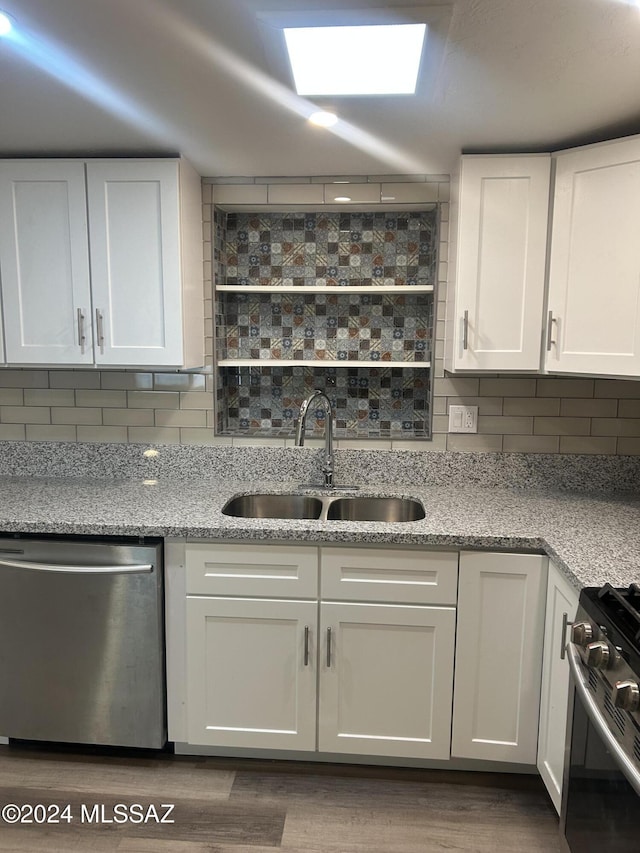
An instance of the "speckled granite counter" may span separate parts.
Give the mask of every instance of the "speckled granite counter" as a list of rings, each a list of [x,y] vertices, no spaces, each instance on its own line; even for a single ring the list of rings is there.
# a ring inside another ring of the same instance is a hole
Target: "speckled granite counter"
[[[135,535],[321,543],[332,542],[416,544],[428,547],[539,550],[549,554],[576,587],[610,582],[621,586],[640,579],[640,500],[638,496],[494,488],[429,485],[389,489],[363,488],[360,494],[392,494],[419,498],[425,506],[426,517],[423,521],[389,524],[367,522],[231,519],[220,512],[229,497],[244,492],[297,490],[294,483],[171,478],[147,481],[141,479],[4,477],[0,479],[0,531],[8,532],[107,535]]]

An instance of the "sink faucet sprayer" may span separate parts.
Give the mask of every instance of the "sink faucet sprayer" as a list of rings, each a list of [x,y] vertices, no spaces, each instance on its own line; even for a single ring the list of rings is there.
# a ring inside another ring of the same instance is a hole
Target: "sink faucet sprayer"
[[[296,446],[302,447],[304,443],[306,419],[311,403],[321,398],[326,408],[325,431],[325,441],[324,458],[322,470],[325,488],[333,488],[334,459],[333,454],[333,433],[335,413],[331,402],[326,394],[320,390],[314,390],[301,404],[299,416],[296,426],[296,435],[295,442]]]

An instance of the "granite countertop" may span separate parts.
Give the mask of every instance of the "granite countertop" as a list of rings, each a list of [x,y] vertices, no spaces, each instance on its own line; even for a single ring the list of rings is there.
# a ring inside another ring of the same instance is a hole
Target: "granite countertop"
[[[399,523],[243,519],[224,516],[221,510],[228,499],[238,493],[299,491],[295,483],[245,482],[195,479],[105,479],[2,477],[0,481],[0,531],[11,532],[128,536],[152,536],[321,543],[334,542],[408,544],[461,549],[486,548],[546,552],[576,588],[608,582],[620,586],[640,580],[640,496],[573,493],[530,489],[433,486],[398,488],[362,488],[358,494],[407,496],[421,499],[427,512],[425,520]]]

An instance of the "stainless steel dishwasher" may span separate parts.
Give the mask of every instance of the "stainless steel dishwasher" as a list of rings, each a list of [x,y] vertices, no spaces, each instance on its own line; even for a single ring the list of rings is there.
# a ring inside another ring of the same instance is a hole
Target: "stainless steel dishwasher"
[[[16,739],[153,748],[160,748],[166,743],[162,546],[160,540],[111,540],[23,538],[0,536],[0,735]]]

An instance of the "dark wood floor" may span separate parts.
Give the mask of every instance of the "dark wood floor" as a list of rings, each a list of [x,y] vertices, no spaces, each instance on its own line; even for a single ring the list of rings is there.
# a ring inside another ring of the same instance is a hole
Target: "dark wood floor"
[[[533,777],[271,762],[257,762],[169,756],[94,755],[77,752],[44,751],[25,746],[0,746],[0,807],[20,805],[23,817],[29,817],[29,805],[41,804],[31,816],[34,821],[58,818],[58,823],[11,824],[11,808],[0,821],[0,850],[57,853],[99,851],[126,853],[300,853],[438,853],[456,851],[470,853],[555,853],[560,850],[557,818],[539,780]],[[176,806],[169,815],[165,803]],[[158,823],[164,817],[174,823]]]

